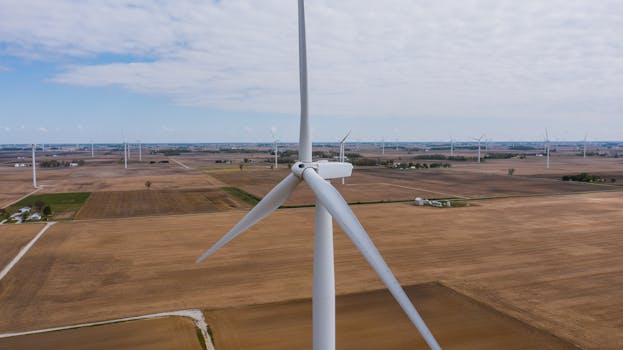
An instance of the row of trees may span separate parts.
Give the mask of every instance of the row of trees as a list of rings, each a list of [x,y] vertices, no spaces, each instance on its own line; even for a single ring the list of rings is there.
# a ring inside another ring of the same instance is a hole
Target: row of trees
[[[82,160],[76,160],[68,161],[52,159],[50,160],[46,160],[39,162],[39,166],[43,168],[51,168],[64,167],[68,167],[73,163],[78,165],[79,166],[83,166],[85,163],[85,161],[81,159]]]
[[[562,180],[565,181],[570,181],[587,182],[591,183],[600,182],[605,182],[609,181],[607,179],[597,175],[593,175],[586,173],[579,173],[581,174],[571,175],[566,175],[562,176]],[[612,178],[611,177],[610,182],[616,182],[616,178]]]

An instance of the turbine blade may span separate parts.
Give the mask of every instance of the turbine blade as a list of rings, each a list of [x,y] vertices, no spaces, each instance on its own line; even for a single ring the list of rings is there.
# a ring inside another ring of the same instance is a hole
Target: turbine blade
[[[441,349],[437,342],[384,260],[364,229],[346,202],[335,188],[314,171],[309,169],[303,172],[304,179],[312,190],[316,195],[318,201],[325,207],[351,240],[358,248],[408,316],[425,340],[431,349],[436,350]]]
[[[346,139],[347,139],[350,134],[352,130],[349,130],[347,134],[341,139],[340,143],[344,143]]]
[[[304,0],[298,0],[298,7],[299,41],[299,63],[300,85],[300,124],[299,147],[299,160],[303,162],[312,162],[312,143],[310,133],[310,125],[308,111],[308,94],[307,71],[306,37],[305,26],[305,21]]]
[[[203,254],[196,261],[198,264],[221,247],[230,241],[275,210],[285,202],[296,187],[300,183],[300,179],[291,173],[268,193],[252,210],[213,246]]]

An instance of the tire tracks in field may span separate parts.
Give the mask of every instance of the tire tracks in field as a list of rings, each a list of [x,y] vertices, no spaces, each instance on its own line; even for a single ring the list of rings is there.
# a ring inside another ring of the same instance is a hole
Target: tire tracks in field
[[[52,332],[89,327],[98,326],[116,323],[140,320],[149,319],[154,319],[168,317],[184,317],[192,319],[195,325],[202,332],[204,344],[207,350],[215,350],[212,339],[208,331],[208,327],[202,311],[198,309],[188,309],[186,310],[181,310],[157,313],[123,318],[95,322],[71,325],[36,330],[10,333],[0,333],[0,338],[5,338],[29,335]]]

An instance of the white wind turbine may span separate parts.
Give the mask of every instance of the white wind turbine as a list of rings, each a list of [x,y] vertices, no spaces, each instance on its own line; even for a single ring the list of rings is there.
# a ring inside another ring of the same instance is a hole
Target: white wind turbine
[[[32,161],[33,179],[33,185],[36,190],[37,187],[36,168],[36,161],[35,157],[36,149],[36,144],[33,143],[32,146]]]
[[[481,140],[483,139],[484,135],[482,135],[478,138],[473,138],[474,141],[475,139],[478,143],[478,153],[477,162],[480,163],[481,163]]]
[[[583,152],[583,158],[586,158],[587,147],[587,143],[588,131],[585,135],[584,139]]]
[[[91,142],[91,158],[94,158],[94,144],[92,139]]]
[[[454,157],[454,144],[455,140],[452,138],[450,141],[451,143],[450,156],[453,157]]]
[[[350,176],[352,172],[352,165],[344,162],[312,161],[312,146],[308,113],[307,84],[307,71],[305,33],[304,0],[298,0],[299,38],[300,97],[301,107],[299,150],[300,159],[291,168],[292,172],[266,195],[253,209],[212,247],[197,259],[197,264],[282,205],[300,182],[305,181],[316,196],[316,205],[314,242],[313,296],[312,300],[313,318],[313,350],[335,350],[335,291],[332,218],[335,220],[368,261],[428,344],[431,349],[440,350],[440,347],[399,283],[394,276],[362,226],[344,199],[328,180]]]
[[[546,158],[546,168],[549,169],[550,167],[550,143],[547,127],[545,130],[545,140]]]
[[[142,162],[142,145],[140,140],[137,140],[138,145],[139,157],[139,162]]]
[[[274,131],[271,130],[271,132],[273,140],[274,160],[274,165],[273,170],[276,169],[277,169],[278,163],[278,144],[279,140],[276,137]]]
[[[349,130],[345,136],[340,140],[339,159],[340,162],[344,163],[345,161],[345,142],[351,132],[351,130]],[[341,180],[343,186],[345,184],[345,180],[344,176]]]

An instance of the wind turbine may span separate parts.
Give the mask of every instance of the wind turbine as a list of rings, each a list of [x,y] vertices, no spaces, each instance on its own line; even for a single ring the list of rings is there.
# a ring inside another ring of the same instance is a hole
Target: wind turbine
[[[139,140],[137,140],[139,152],[139,162],[142,162],[142,148],[141,141]]]
[[[386,154],[385,153],[385,140],[383,137],[382,142],[382,155]]]
[[[455,141],[453,138],[449,141],[451,141],[451,145],[450,154],[451,157],[454,157],[454,141]]]
[[[276,169],[277,169],[278,163],[278,144],[279,140],[276,137],[274,132],[272,130],[271,132],[273,139],[274,158],[274,165],[273,170]]]
[[[481,163],[481,140],[483,139],[484,135],[482,135],[478,138],[473,138],[474,141],[475,139],[478,143],[478,153],[477,162],[480,163]]]
[[[94,158],[94,147],[93,140],[91,140],[91,158]]]
[[[547,127],[545,130],[545,139],[546,157],[546,168],[549,169],[550,167],[550,143]]]
[[[588,131],[585,135],[584,139],[583,152],[583,158],[586,158],[587,146],[587,141]]]
[[[307,72],[305,32],[304,0],[298,0],[299,41],[300,95],[301,108],[299,148],[299,160],[291,168],[292,172],[266,195],[252,210],[213,246],[196,260],[198,264],[228,242],[271,213],[284,203],[300,182],[305,181],[316,195],[316,206],[314,238],[313,296],[312,300],[313,320],[313,350],[335,350],[335,291],[332,218],[335,220],[368,261],[428,344],[431,349],[440,350],[441,348],[385,262],[362,226],[344,199],[328,180],[350,176],[352,172],[352,164],[342,162],[312,161],[312,146],[308,113]]]
[[[351,130],[349,130],[345,136],[340,140],[339,160],[339,161],[343,163],[345,162],[345,142],[351,132]],[[345,179],[343,176],[341,180],[342,181],[342,185],[346,184],[345,183]]]
[[[37,188],[36,169],[36,161],[35,157],[36,149],[36,144],[33,143],[32,146],[32,161],[33,179],[33,185],[35,189]]]

